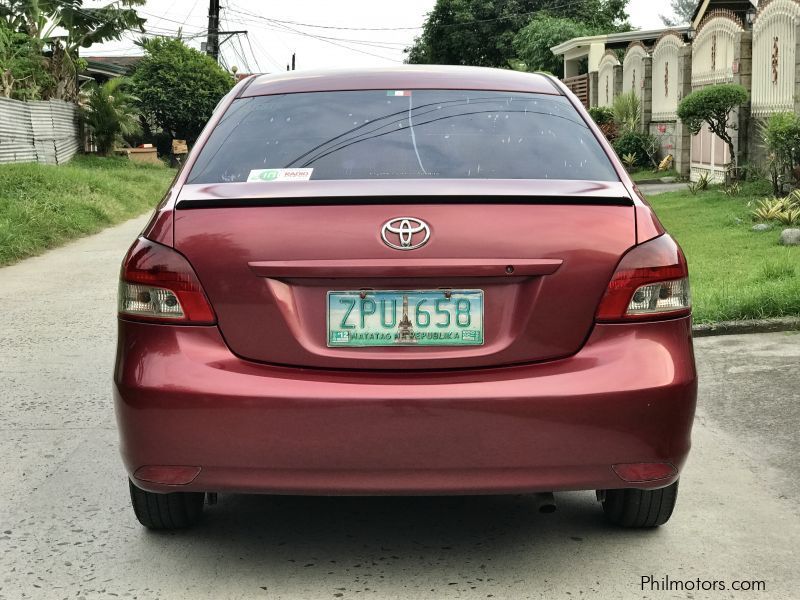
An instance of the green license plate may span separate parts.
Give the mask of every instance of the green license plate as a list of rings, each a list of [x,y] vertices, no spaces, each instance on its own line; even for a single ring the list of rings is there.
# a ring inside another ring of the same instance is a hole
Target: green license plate
[[[483,317],[483,290],[426,291],[359,291],[327,292],[327,338],[329,347],[441,346],[479,346],[484,344]]]

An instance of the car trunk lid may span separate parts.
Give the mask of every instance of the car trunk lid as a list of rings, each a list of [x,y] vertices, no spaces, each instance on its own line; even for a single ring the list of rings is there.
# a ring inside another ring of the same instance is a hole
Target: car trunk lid
[[[384,180],[188,185],[180,193],[175,216],[175,245],[194,267],[217,314],[220,330],[234,353],[246,359],[300,367],[343,369],[445,369],[491,367],[554,359],[577,353],[592,329],[596,308],[623,253],[636,243],[634,207],[622,183],[574,181],[388,181]],[[327,324],[328,292],[365,291],[472,290],[483,292],[483,344],[465,346],[393,345],[389,347],[330,347]],[[403,251],[388,246],[381,234],[383,225],[402,216],[422,221],[430,228],[430,240],[417,250]]]

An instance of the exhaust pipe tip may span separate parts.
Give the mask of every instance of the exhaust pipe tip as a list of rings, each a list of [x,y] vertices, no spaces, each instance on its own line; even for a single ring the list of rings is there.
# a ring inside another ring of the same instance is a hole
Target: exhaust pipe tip
[[[537,503],[539,512],[543,514],[551,514],[557,511],[557,507],[554,496],[551,492],[545,492],[536,494]]]

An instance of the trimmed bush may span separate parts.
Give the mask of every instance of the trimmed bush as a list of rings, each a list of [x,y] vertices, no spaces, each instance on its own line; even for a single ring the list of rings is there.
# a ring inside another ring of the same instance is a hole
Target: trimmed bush
[[[746,103],[748,99],[748,92],[743,86],[736,84],[723,84],[706,87],[691,93],[680,102],[678,109],[678,116],[684,123],[693,135],[698,134],[704,125],[708,125],[709,129],[727,144],[731,161],[731,173],[736,176],[737,159],[734,143],[729,131],[736,128],[728,124],[729,115],[736,108]]]

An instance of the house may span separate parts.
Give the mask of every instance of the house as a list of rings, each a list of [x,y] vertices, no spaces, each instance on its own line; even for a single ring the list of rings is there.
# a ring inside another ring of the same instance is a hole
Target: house
[[[724,180],[731,161],[727,145],[706,129],[692,136],[676,116],[679,102],[691,92],[712,85],[733,83],[744,86],[750,94],[750,102],[734,111],[729,118],[739,164],[759,161],[763,152],[757,130],[759,121],[779,112],[800,112],[800,0],[700,0],[690,25],[677,28],[575,38],[551,49],[565,60],[565,83],[590,107],[612,106],[615,96],[632,90],[640,97],[642,106],[641,130],[659,137],[663,154],[673,154],[678,171],[695,179],[707,174],[714,182]]]

